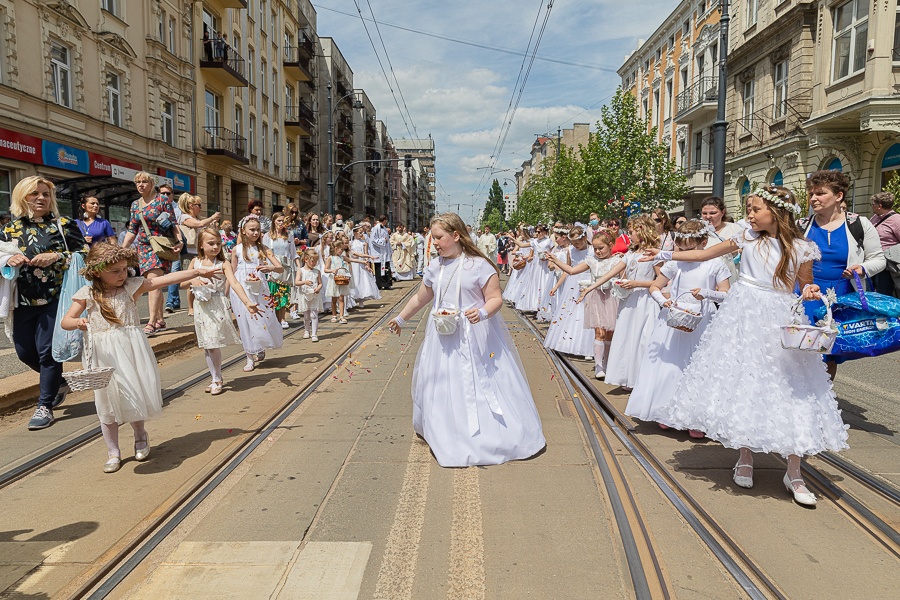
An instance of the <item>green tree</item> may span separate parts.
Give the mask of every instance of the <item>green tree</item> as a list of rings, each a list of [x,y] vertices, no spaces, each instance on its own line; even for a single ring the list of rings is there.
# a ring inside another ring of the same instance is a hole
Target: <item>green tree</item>
[[[504,193],[498,180],[494,179],[493,183],[489,192],[487,201],[483,213],[482,220],[480,226],[484,227],[488,218],[495,210],[499,215],[501,226],[505,221],[506,216],[505,211],[506,206],[505,204]],[[490,225],[494,232],[493,225]]]
[[[498,209],[494,207],[491,212],[483,217],[481,223],[481,228],[490,227],[491,232],[495,234],[506,229],[505,224],[505,220]]]

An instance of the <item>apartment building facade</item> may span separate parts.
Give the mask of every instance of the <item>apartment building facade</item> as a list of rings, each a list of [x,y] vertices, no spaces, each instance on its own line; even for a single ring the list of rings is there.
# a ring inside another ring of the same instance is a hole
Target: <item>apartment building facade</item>
[[[405,183],[408,192],[406,225],[410,228],[415,228],[419,229],[430,221],[436,210],[435,204],[436,190],[436,160],[434,140],[430,137],[419,139],[410,139],[402,138],[393,140],[395,150],[401,161],[401,167],[404,171]],[[411,166],[406,168],[404,160],[407,155],[411,157]]]
[[[515,193],[511,194],[504,189],[506,205],[506,214],[510,215],[516,208],[518,195],[526,188],[534,177],[544,173],[544,167],[543,163],[548,157],[555,158],[559,143],[563,147],[572,148],[577,152],[579,146],[586,146],[590,139],[590,123],[574,123],[572,128],[558,130],[556,136],[538,136],[532,145],[529,159],[523,162],[519,171],[514,173],[515,185]]]
[[[674,208],[672,212],[692,214],[698,212],[700,200],[712,193],[712,125],[715,119],[718,95],[719,19],[718,3],[711,0],[683,0],[646,41],[639,41],[638,48],[628,56],[618,71],[622,79],[622,87],[637,99],[640,117],[648,120],[648,128],[657,127],[657,141],[669,148],[670,156],[684,169],[690,191],[683,204]]]

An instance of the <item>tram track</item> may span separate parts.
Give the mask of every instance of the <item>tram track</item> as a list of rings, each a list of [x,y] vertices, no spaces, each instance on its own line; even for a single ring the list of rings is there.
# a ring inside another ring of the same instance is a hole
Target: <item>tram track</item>
[[[138,526],[142,529],[125,544],[108,552],[99,565],[95,565],[75,591],[68,596],[72,600],[84,598],[99,600],[107,597],[150,555],[152,551],[170,535],[236,469],[294,412],[356,352],[364,345],[368,339],[390,319],[396,307],[406,302],[419,288],[415,285],[393,304],[375,323],[359,336],[335,358],[308,384],[270,411],[261,424],[242,441],[234,446],[210,469],[194,481],[174,499],[150,518]]]

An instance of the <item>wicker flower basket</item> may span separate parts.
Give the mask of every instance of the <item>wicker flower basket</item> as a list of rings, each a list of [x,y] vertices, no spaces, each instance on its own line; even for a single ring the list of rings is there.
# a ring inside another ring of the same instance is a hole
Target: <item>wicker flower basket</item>
[[[690,294],[690,292],[685,292],[677,297],[672,305],[668,309],[666,320],[668,326],[681,331],[689,333],[694,331],[701,321],[703,316],[701,312],[693,311],[689,305],[679,305],[677,300],[686,294]]]
[[[334,283],[339,286],[345,286],[350,284],[351,279],[349,271],[346,268],[342,267],[335,272],[334,279]]]
[[[816,325],[807,325],[803,316],[803,298],[798,299],[793,308],[793,315],[790,323],[780,327],[782,347],[786,349],[798,350],[826,354],[830,354],[837,338],[838,330],[833,321],[831,302],[827,296],[822,297],[827,310],[825,319]]]
[[[513,269],[517,270],[521,270],[525,267],[527,263],[527,259],[523,257],[515,257],[512,264]]]
[[[84,362],[87,366],[86,368],[70,372],[64,372],[63,377],[66,381],[71,391],[75,392],[96,390],[106,388],[109,384],[114,371],[114,367],[94,367],[92,363],[92,356],[93,352],[92,343],[92,337],[88,329],[85,333],[86,340],[84,358]]]

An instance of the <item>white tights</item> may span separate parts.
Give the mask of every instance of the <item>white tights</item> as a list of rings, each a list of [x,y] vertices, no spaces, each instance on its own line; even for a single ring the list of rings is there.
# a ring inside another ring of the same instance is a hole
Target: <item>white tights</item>
[[[307,333],[311,333],[311,336],[317,336],[318,322],[319,318],[317,310],[308,310],[304,312],[304,328]]]
[[[595,373],[604,372],[606,371],[606,367],[609,351],[609,342],[594,339],[594,344],[595,368]]]
[[[107,424],[101,422],[101,429],[103,437],[108,449],[108,455],[111,457],[120,457],[119,440],[119,430],[120,424],[116,423]],[[144,421],[136,421],[131,423],[134,433],[134,437],[137,444],[147,440],[147,435],[144,426]]]
[[[220,383],[223,381],[222,372],[222,356],[221,349],[218,348],[214,349],[206,349],[205,354],[206,362],[214,383]]]

